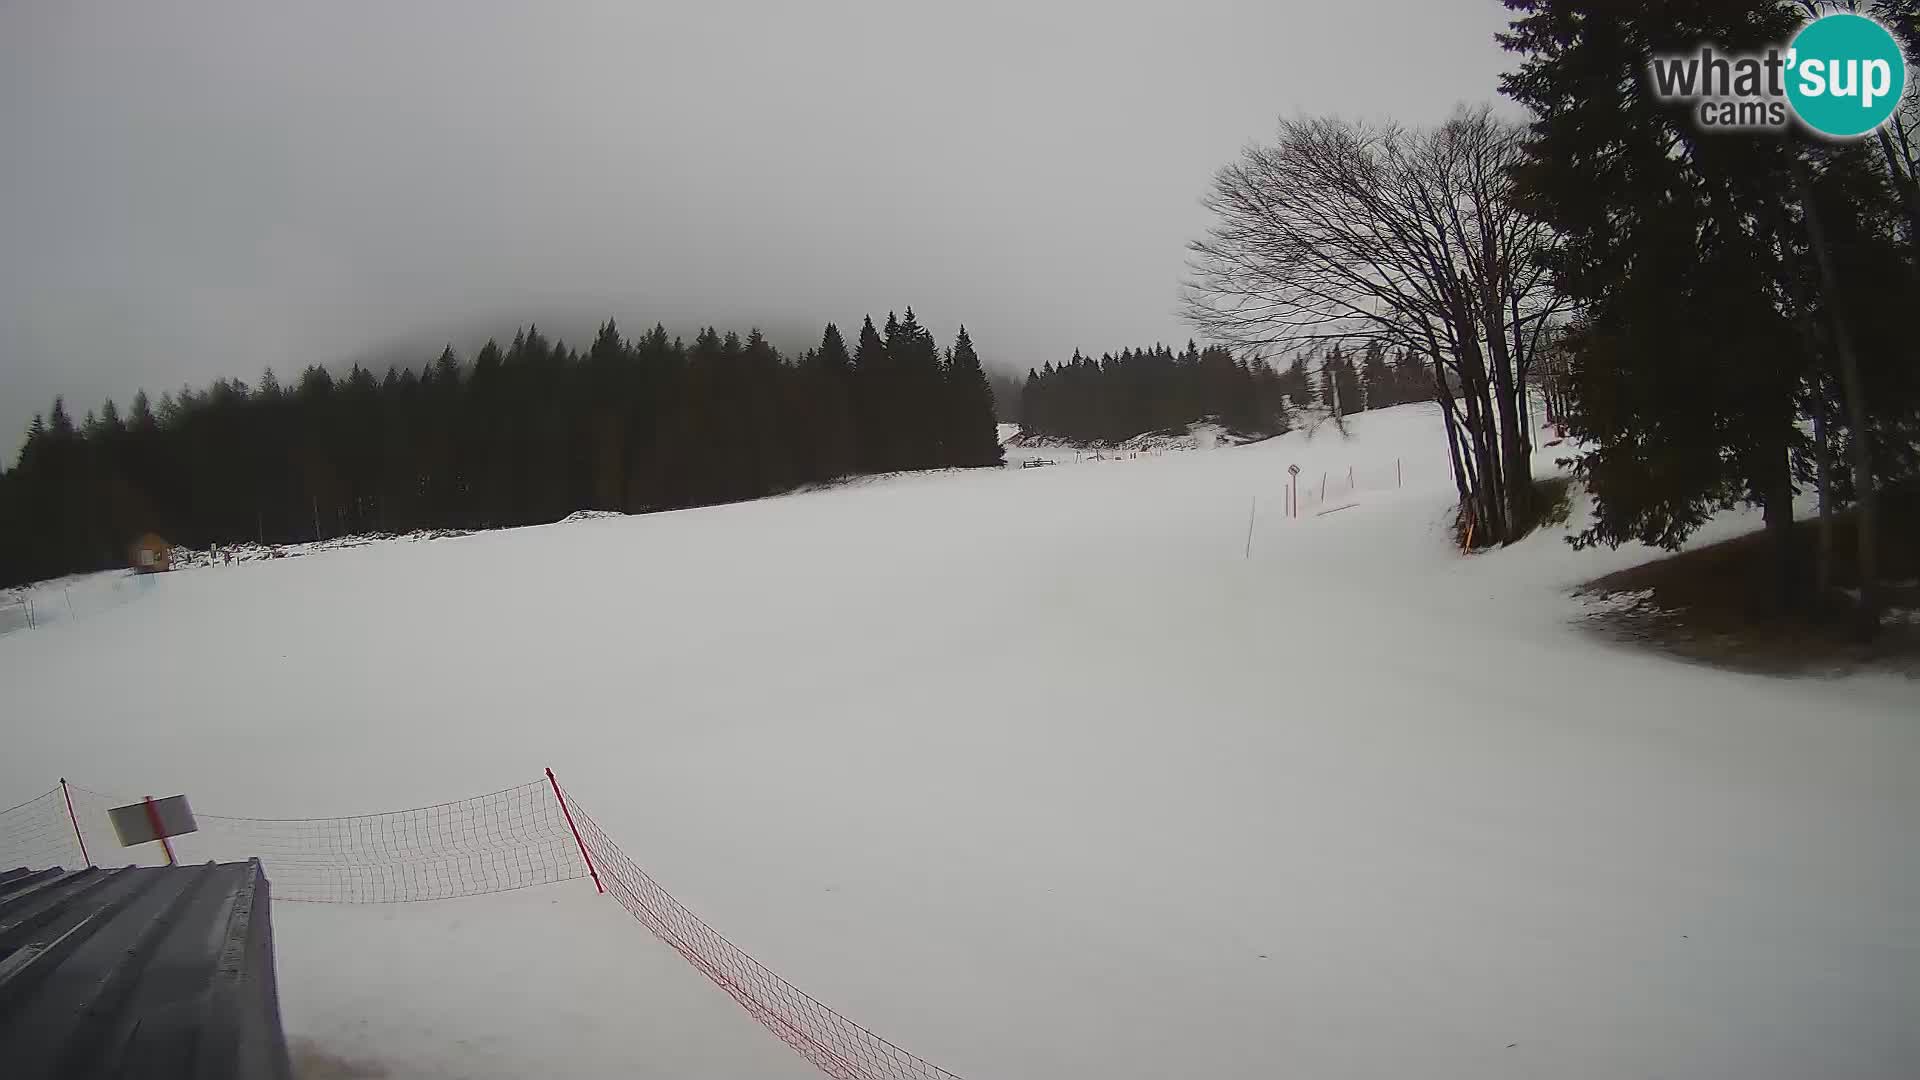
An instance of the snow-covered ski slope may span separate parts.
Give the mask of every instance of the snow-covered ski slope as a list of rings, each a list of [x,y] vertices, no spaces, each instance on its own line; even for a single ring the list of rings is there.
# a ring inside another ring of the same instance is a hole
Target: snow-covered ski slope
[[[807,991],[903,1046],[972,1080],[995,1078],[1544,1077],[1909,1078],[1920,1071],[1920,687],[1891,677],[1789,680],[1726,674],[1603,643],[1575,628],[1571,584],[1648,557],[1648,552],[1571,552],[1555,533],[1466,559],[1444,535],[1451,490],[1436,413],[1408,406],[1356,418],[1345,442],[1329,427],[1238,448],[1056,466],[898,477],[754,503],[338,551],[168,574],[150,595],[97,615],[0,637],[0,805],[43,791],[61,774],[102,791],[187,793],[202,812],[284,817],[384,810],[474,794],[555,772],[622,847],[730,939]],[[400,1076],[810,1076],[809,1067],[583,880],[497,896],[379,907],[279,904],[274,912],[289,1033]],[[1382,476],[1400,457],[1406,487],[1360,492],[1350,510],[1284,519],[1284,474]],[[1714,523],[1706,541],[1756,524],[1737,517]]]

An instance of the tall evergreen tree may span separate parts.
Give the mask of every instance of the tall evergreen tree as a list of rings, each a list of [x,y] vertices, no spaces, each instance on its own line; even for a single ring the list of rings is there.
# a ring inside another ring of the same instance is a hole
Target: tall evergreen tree
[[[1370,409],[1384,408],[1400,403],[1401,399],[1395,386],[1393,374],[1386,361],[1384,345],[1377,339],[1369,341],[1366,346],[1360,372],[1360,381],[1364,392],[1365,408]]]
[[[1342,417],[1362,411],[1364,407],[1364,389],[1351,359],[1337,342],[1321,365],[1321,398],[1334,415]]]
[[[1741,503],[1760,506],[1774,544],[1782,601],[1797,603],[1798,559],[1791,531],[1796,475],[1805,475],[1811,448],[1803,420],[1809,401],[1855,383],[1842,445],[1860,449],[1857,498],[1890,477],[1894,437],[1915,413],[1914,379],[1887,288],[1912,272],[1912,254],[1891,243],[1900,211],[1884,172],[1863,147],[1814,142],[1793,131],[1765,138],[1705,134],[1685,109],[1656,99],[1646,81],[1649,56],[1690,51],[1706,40],[1725,52],[1755,51],[1791,39],[1802,16],[1793,6],[1762,0],[1602,3],[1593,0],[1506,0],[1516,16],[1501,42],[1522,59],[1504,89],[1538,115],[1520,183],[1525,208],[1567,237],[1566,256],[1556,267],[1560,286],[1582,306],[1583,318],[1561,342],[1568,353],[1568,427],[1590,447],[1575,460],[1596,509],[1578,544],[1642,541],[1675,548],[1716,510]],[[1848,380],[1846,340],[1875,343],[1859,352],[1860,378]],[[1823,248],[1814,235],[1824,220],[1834,243]]]
[[[1295,357],[1281,376],[1282,390],[1296,406],[1308,407],[1316,404],[1318,400],[1314,381],[1304,357]]]
[[[858,444],[861,471],[876,472],[899,468],[903,455],[896,436],[894,403],[898,390],[889,351],[869,315],[864,319],[853,358],[853,397],[857,428],[862,434]],[[890,336],[898,331],[897,320],[889,315]]]
[[[854,361],[837,326],[830,322],[824,329],[819,347],[810,353],[802,367],[803,409],[813,435],[811,466],[805,478],[812,480],[833,479],[853,472],[859,459],[855,436],[853,385]]]
[[[945,464],[966,467],[1001,465],[1004,459],[997,433],[992,391],[968,333],[963,324],[959,329],[945,373],[946,403]]]
[[[943,373],[938,348],[931,335],[918,321],[910,305],[901,320],[889,319],[887,348],[896,379],[897,404],[893,412],[896,441],[902,456],[898,467],[913,469],[935,467],[943,463],[944,455],[941,443],[947,421],[941,404],[944,395],[942,383]]]

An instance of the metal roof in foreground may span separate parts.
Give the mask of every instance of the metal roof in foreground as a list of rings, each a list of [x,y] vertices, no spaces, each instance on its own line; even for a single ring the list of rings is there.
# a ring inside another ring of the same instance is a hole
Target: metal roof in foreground
[[[176,867],[68,870],[0,870],[0,1078],[27,1080],[79,1077],[217,1080],[236,1078],[287,1080],[291,1072],[280,1019],[274,970],[268,886],[257,859],[248,862]]]

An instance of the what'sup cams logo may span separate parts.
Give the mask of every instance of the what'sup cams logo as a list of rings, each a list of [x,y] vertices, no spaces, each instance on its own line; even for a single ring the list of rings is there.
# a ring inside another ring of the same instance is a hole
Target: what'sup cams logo
[[[1652,89],[1660,100],[1693,102],[1697,126],[1710,130],[1760,130],[1784,128],[1792,115],[1816,133],[1835,139],[1861,138],[1877,130],[1894,112],[1907,88],[1906,62],[1897,39],[1875,20],[1852,13],[1833,13],[1808,22],[1785,47],[1773,47],[1759,53],[1729,53],[1704,45],[1695,53],[1656,56],[1648,67]]]

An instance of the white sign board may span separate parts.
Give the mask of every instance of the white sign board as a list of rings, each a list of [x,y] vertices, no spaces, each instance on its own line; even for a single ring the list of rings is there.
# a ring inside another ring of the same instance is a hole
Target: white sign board
[[[109,810],[109,816],[122,846],[130,846],[197,831],[197,825],[184,795],[170,797],[131,804]]]

